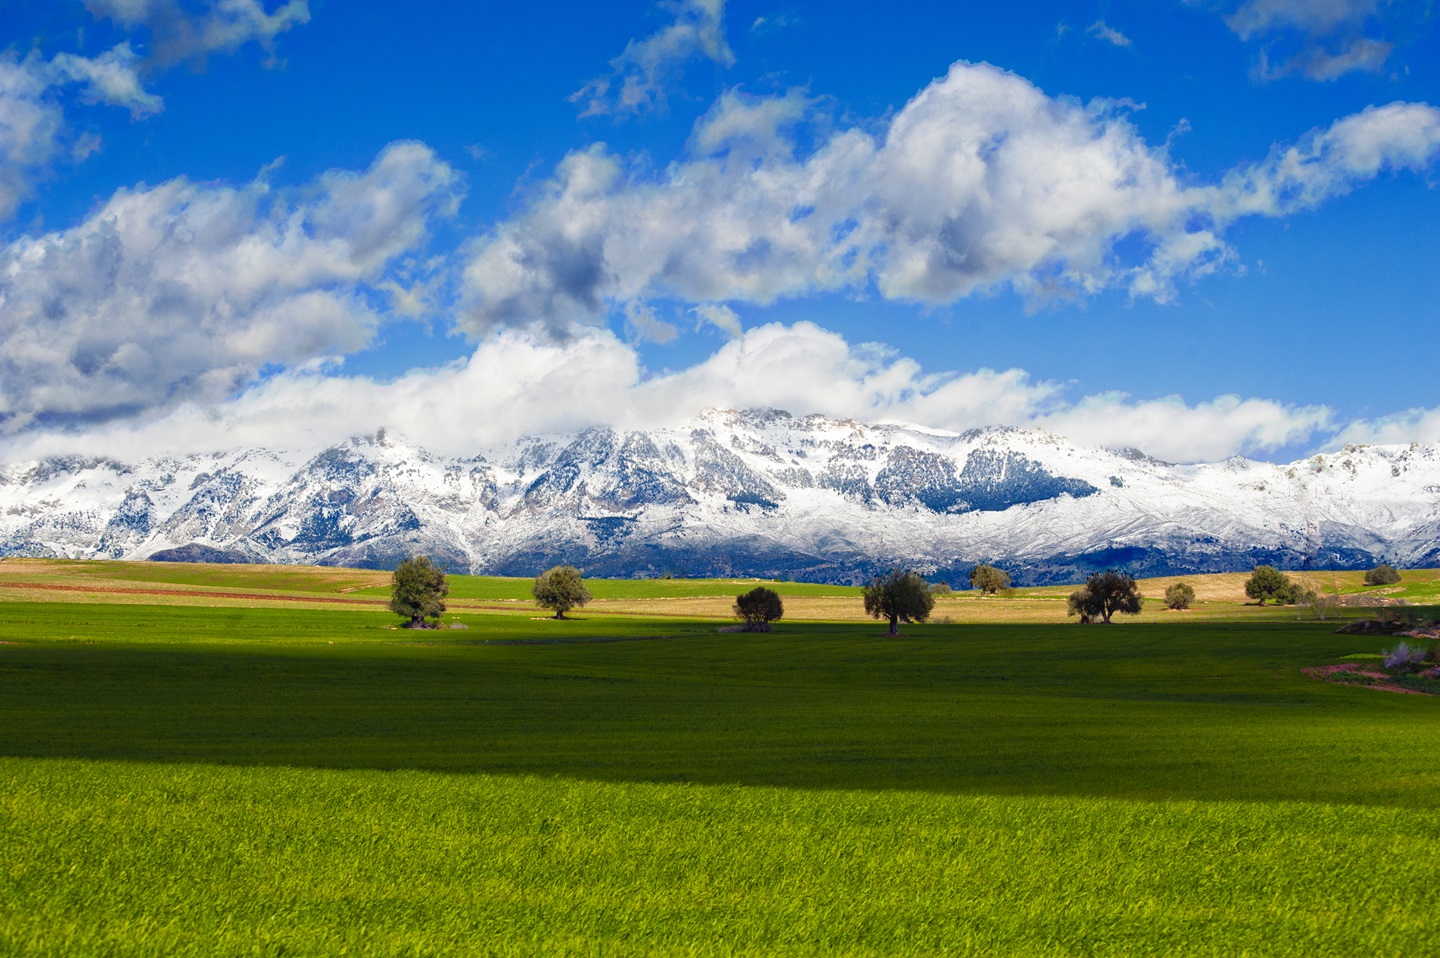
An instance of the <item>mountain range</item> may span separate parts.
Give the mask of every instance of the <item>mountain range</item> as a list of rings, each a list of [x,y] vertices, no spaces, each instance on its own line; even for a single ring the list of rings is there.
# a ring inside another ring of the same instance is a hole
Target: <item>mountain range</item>
[[[1440,448],[1431,445],[1355,446],[1285,465],[1235,458],[1212,464],[1175,465],[1133,450],[1092,448],[1044,431],[999,427],[956,433],[755,409],[707,411],[679,427],[639,430],[593,428],[571,435],[531,436],[468,456],[440,456],[382,432],[307,455],[262,448],[121,462],[111,458],[63,457],[0,465],[0,555],[289,563],[389,568],[407,555],[425,552],[451,572],[528,575],[565,561],[597,576],[755,576],[853,583],[898,565],[962,587],[976,562],[999,563],[1021,584],[1075,581],[1096,568],[1119,567],[1138,575],[1244,570],[1263,562],[1287,568],[1364,568],[1380,560],[1408,568],[1440,564]]]

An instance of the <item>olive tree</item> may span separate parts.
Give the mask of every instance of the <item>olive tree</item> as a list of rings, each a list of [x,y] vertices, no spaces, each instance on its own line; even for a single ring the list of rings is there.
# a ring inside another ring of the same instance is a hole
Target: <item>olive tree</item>
[[[1072,593],[1067,600],[1067,615],[1079,615],[1081,623],[1091,623],[1098,617],[1106,624],[1110,623],[1113,615],[1117,613],[1132,615],[1140,613],[1142,607],[1138,587],[1134,578],[1115,569],[1090,574],[1084,587]]]
[[[436,627],[427,623],[427,619],[438,620],[446,608],[443,599],[449,593],[444,572],[426,556],[420,555],[403,560],[392,573],[392,589],[389,609],[409,621],[403,627],[410,628]]]
[[[771,622],[780,620],[783,615],[783,604],[779,595],[771,589],[764,587],[757,587],[737,597],[733,609],[734,616],[745,620],[744,630],[748,632],[771,632]]]
[[[992,595],[1001,589],[1008,588],[1011,580],[1010,576],[1007,572],[992,565],[981,563],[969,572],[969,580],[972,587],[981,591],[982,595]]]
[[[563,565],[551,568],[537,577],[532,587],[532,595],[539,605],[555,612],[554,619],[563,620],[566,612],[573,608],[585,605],[593,597],[584,584],[581,572],[573,566]]]
[[[1273,600],[1278,604],[1292,604],[1297,598],[1297,588],[1287,575],[1270,565],[1258,565],[1253,568],[1252,575],[1245,583],[1244,590],[1247,597],[1258,600],[1259,605],[1264,606],[1267,600]]]
[[[887,618],[889,623],[888,635],[893,636],[899,635],[899,622],[923,622],[933,609],[935,601],[924,578],[913,571],[896,569],[882,576],[876,576],[864,588],[863,595],[865,612],[873,618]]]

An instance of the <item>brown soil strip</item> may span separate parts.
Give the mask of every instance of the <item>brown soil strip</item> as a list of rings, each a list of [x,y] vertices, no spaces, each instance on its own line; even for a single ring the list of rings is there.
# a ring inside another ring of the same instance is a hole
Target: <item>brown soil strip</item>
[[[172,597],[193,597],[239,599],[309,603],[337,603],[363,605],[386,605],[387,599],[354,598],[331,595],[300,596],[245,592],[206,591],[182,589],[153,589],[68,585],[27,582],[2,582],[0,588],[8,589],[26,589],[97,594],[138,595]]]
[[[1352,673],[1378,680],[1384,680],[1390,678],[1386,673],[1366,670],[1358,662],[1302,669],[1302,674],[1324,681],[1332,681],[1329,676],[1342,672]],[[1358,683],[1332,682],[1332,684],[1342,684],[1402,694],[1429,696],[1425,692],[1389,684],[1383,681],[1375,684],[1362,685]]]

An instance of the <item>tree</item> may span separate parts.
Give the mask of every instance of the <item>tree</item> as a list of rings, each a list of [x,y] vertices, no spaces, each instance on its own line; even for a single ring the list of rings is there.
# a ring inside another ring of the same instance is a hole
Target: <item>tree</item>
[[[1108,570],[1090,574],[1085,586],[1068,596],[1067,609],[1069,615],[1080,615],[1082,623],[1092,622],[1098,616],[1108,625],[1111,621],[1111,617],[1117,613],[1133,615],[1141,612],[1141,599],[1135,580],[1130,576],[1117,570]]]
[[[1396,584],[1400,581],[1400,573],[1387,563],[1381,563],[1365,573],[1364,584],[1368,586],[1376,586]]]
[[[889,622],[888,636],[899,636],[899,622],[923,622],[933,609],[935,600],[929,591],[928,584],[922,576],[912,571],[896,569],[885,575],[875,577],[865,586],[863,595],[865,612],[873,618],[887,618]]]
[[[1010,582],[1010,575],[1003,570],[988,564],[978,564],[969,574],[969,580],[972,587],[981,591],[983,595],[994,595],[998,590],[1009,587]]]
[[[1184,610],[1189,608],[1195,597],[1195,589],[1187,583],[1181,582],[1176,582],[1167,587],[1165,594],[1167,608],[1173,610]]]
[[[733,609],[733,614],[745,621],[744,630],[748,632],[771,632],[771,622],[781,619],[783,615],[783,606],[780,596],[774,591],[764,587],[757,587],[737,597]]]
[[[406,628],[418,628],[435,627],[427,624],[426,619],[438,620],[446,608],[442,598],[449,594],[444,572],[426,556],[420,555],[403,560],[392,573],[392,591],[389,608],[398,615],[409,619]]]
[[[1266,565],[1254,566],[1251,577],[1246,581],[1244,588],[1247,597],[1258,600],[1258,604],[1262,606],[1269,600],[1274,600],[1280,604],[1294,601],[1295,586],[1287,576],[1272,566]]]
[[[553,619],[564,620],[566,612],[575,607],[583,606],[593,597],[583,582],[581,572],[573,566],[564,565],[551,568],[537,577],[532,588],[532,594],[539,606],[556,611]]]

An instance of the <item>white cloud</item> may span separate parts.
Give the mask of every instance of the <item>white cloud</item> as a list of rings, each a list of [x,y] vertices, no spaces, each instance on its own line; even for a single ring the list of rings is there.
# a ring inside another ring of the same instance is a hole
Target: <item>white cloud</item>
[[[10,53],[0,53],[0,222],[12,216],[19,204],[32,196],[35,180],[45,175],[54,159],[62,150],[63,112],[48,92],[50,84],[45,64],[33,55],[22,60]]]
[[[1088,34],[1114,46],[1125,48],[1130,48],[1134,45],[1129,38],[1119,31],[1109,26],[1102,20],[1098,20],[1086,29]]]
[[[732,338],[738,337],[743,334],[743,327],[739,315],[731,308],[722,304],[705,303],[695,307],[691,311],[697,318],[697,331],[707,325],[713,326]]]
[[[1336,435],[1334,442],[1339,443],[1401,444],[1410,443],[1440,443],[1440,407],[1434,408],[1413,408],[1402,412],[1367,420],[1359,420],[1349,424]]]
[[[56,161],[67,155],[74,162],[81,162],[100,147],[99,138],[86,132],[71,138],[65,124],[66,87],[77,86],[80,102],[123,107],[137,120],[163,111],[163,99],[145,89],[144,76],[149,72],[213,52],[231,50],[253,39],[272,51],[275,35],[308,20],[307,0],[290,0],[269,14],[260,0],[218,0],[184,7],[176,0],[85,0],[93,15],[111,18],[127,29],[147,29],[149,41],[143,56],[126,41],[93,58],[62,51],[47,62],[34,52],[22,59],[12,52],[0,52],[0,222],[12,217],[18,205],[34,195],[35,185],[52,174]]]
[[[581,116],[634,114],[663,109],[667,99],[667,88],[680,68],[687,62],[697,58],[705,58],[726,67],[734,64],[734,55],[724,36],[724,0],[673,0],[662,5],[673,14],[673,21],[651,36],[629,42],[623,52],[610,63],[611,72],[591,80],[571,97],[572,102],[583,104]]]
[[[57,54],[51,62],[51,67],[58,78],[83,84],[82,97],[86,102],[125,107],[131,111],[132,117],[139,118],[159,112],[164,108],[161,98],[145,91],[139,75],[140,59],[133,51],[128,43],[121,43],[97,58],[87,58],[68,53]]]
[[[1243,39],[1248,40],[1283,28],[1295,28],[1314,35],[1324,35],[1340,29],[1358,27],[1377,12],[1380,6],[1380,0],[1244,0],[1226,19],[1226,24]]]
[[[107,18],[130,30],[144,29],[149,33],[148,58],[159,67],[166,67],[211,53],[232,51],[253,40],[272,52],[275,37],[293,26],[309,22],[309,12],[306,0],[289,0],[267,14],[262,0],[215,0],[184,6],[177,0],[84,0],[93,16]]]
[[[1326,130],[1314,131],[1292,146],[1275,149],[1265,161],[1230,173],[1217,193],[1213,208],[1224,221],[1247,215],[1278,216],[1313,208],[1329,198],[1343,194],[1389,170],[1424,170],[1440,158],[1440,110],[1427,104],[1395,102],[1384,106],[1372,106],[1335,122]]]
[[[672,342],[679,334],[676,326],[659,318],[653,308],[643,303],[632,302],[627,304],[625,310],[627,330],[635,340],[662,344]]]
[[[387,264],[424,242],[429,218],[453,213],[459,197],[458,176],[424,145],[403,142],[387,147],[364,173],[329,172],[295,195],[275,193],[262,178],[240,189],[173,180],[151,188],[122,189],[75,228],[17,240],[0,251],[0,414],[9,430],[39,423],[124,417],[190,400],[219,401],[231,395],[269,364],[299,364],[314,357],[354,350],[369,341],[379,321],[371,305],[371,286],[385,279]]]
[[[1159,458],[1186,462],[1219,460],[1235,454],[1260,452],[1306,442],[1331,428],[1333,416],[1324,406],[1295,406],[1268,400],[1227,395],[1191,406],[1175,396],[1137,402],[1121,392],[1093,395],[1038,419],[1040,425],[1085,443],[1111,447],[1135,447]]]
[[[961,63],[922,90],[877,135],[855,127],[823,137],[808,155],[801,155],[795,126],[813,119],[815,103],[797,91],[766,99],[728,92],[696,126],[685,157],[657,172],[629,164],[599,144],[567,156],[524,211],[477,240],[468,253],[462,326],[477,337],[496,327],[539,323],[561,332],[576,322],[597,322],[618,304],[660,296],[691,302],[767,303],[826,291],[875,289],[885,298],[937,305],[1008,287],[1027,297],[1084,296],[1115,287],[1162,302],[1174,297],[1178,283],[1209,274],[1234,256],[1223,235],[1239,216],[1287,215],[1349,190],[1387,168],[1424,168],[1433,162],[1440,132],[1433,106],[1395,103],[1348,117],[1257,164],[1239,168],[1217,185],[1197,184],[1175,167],[1164,148],[1146,143],[1120,103],[1050,98],[1023,78],[988,65]]]
[[[1241,0],[1225,17],[1226,24],[1243,40],[1263,42],[1255,74],[1263,80],[1298,73],[1312,80],[1329,81],[1354,71],[1376,72],[1383,68],[1395,46],[1381,36],[1393,22],[1426,15],[1409,0]]]
[[[590,425],[647,428],[678,423],[707,407],[768,406],[866,421],[903,422],[952,431],[997,424],[1049,428],[1098,445],[1133,446],[1178,462],[1217,459],[1239,452],[1260,452],[1309,439],[1328,427],[1328,410],[1227,396],[1191,406],[1173,397],[1143,402],[1112,393],[1069,401],[1058,384],[1035,381],[1022,370],[927,373],[916,361],[874,344],[852,344],[834,332],[804,322],[789,326],[770,324],[751,329],[694,366],[647,377],[634,350],[607,329],[582,329],[563,341],[520,330],[505,330],[483,340],[469,359],[435,369],[415,370],[390,383],[338,375],[314,364],[281,373],[222,405],[183,404],[164,415],[102,424],[80,432],[31,432],[8,438],[2,452],[7,461],[76,451],[131,459],[148,454],[225,450],[252,445],[311,450],[383,427],[439,453],[470,454],[533,433],[576,430]]]

